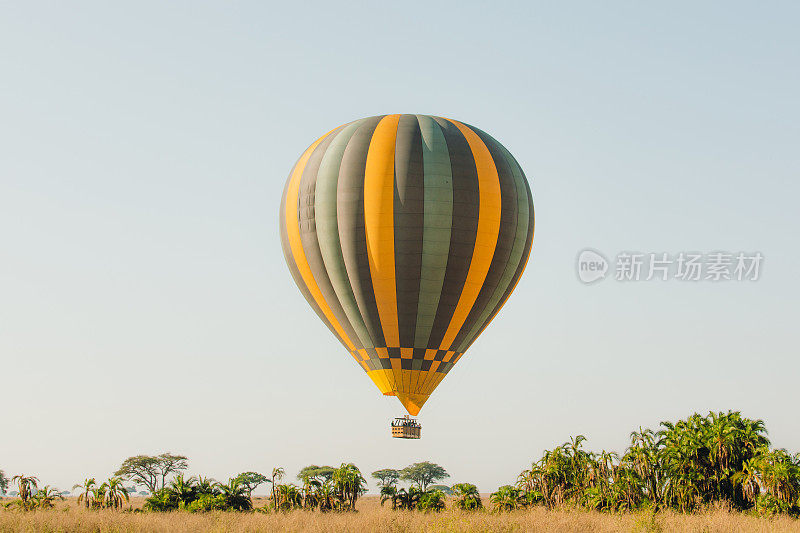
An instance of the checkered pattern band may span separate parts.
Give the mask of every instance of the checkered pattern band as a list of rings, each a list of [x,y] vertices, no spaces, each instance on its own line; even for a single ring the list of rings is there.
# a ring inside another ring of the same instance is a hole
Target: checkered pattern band
[[[390,370],[395,367],[392,363],[393,359],[399,361],[399,367],[404,370],[433,371],[446,374],[460,358],[462,354],[453,350],[406,348],[394,348],[381,347],[377,348],[364,348],[351,351],[353,357],[365,371],[385,369]]]

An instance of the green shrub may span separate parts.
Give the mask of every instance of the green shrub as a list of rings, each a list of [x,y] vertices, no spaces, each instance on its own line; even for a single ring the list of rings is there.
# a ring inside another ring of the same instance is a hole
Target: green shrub
[[[186,510],[190,512],[205,512],[217,510],[226,510],[227,508],[226,502],[224,497],[220,495],[207,494],[203,494],[186,506]]]
[[[461,483],[453,485],[452,489],[457,498],[455,502],[456,507],[460,509],[469,511],[482,509],[483,505],[477,488],[474,484],[466,483]]]
[[[429,490],[421,494],[416,508],[421,511],[426,511],[439,512],[445,509],[446,495],[440,490]]]

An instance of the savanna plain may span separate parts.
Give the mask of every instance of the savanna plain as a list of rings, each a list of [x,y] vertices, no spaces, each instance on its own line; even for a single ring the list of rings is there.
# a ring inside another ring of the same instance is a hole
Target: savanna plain
[[[607,513],[574,509],[552,510],[536,508],[500,513],[488,511],[462,511],[451,507],[440,513],[398,512],[381,505],[378,496],[366,496],[358,500],[357,513],[323,513],[311,511],[272,514],[224,512],[220,511],[190,514],[182,512],[160,513],[121,512],[110,510],[87,510],[76,504],[75,498],[67,498],[52,509],[23,513],[0,510],[0,532],[117,532],[121,533],[168,532],[270,532],[274,531],[347,532],[383,531],[394,532],[515,532],[519,531],[614,532],[800,532],[800,521],[787,516],[777,516],[769,518],[750,516],[720,508],[710,508],[691,514],[676,513],[671,511]],[[131,498],[131,507],[138,510],[143,504],[145,498]],[[267,503],[255,498],[254,505]]]

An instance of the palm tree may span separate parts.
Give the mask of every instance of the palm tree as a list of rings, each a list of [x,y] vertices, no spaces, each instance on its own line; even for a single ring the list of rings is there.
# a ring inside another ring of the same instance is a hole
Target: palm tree
[[[86,508],[89,509],[91,504],[92,498],[92,491],[96,484],[95,478],[86,478],[83,484],[76,484],[73,486],[73,490],[78,489],[82,490],[77,499],[78,506],[83,502]]]
[[[475,485],[468,483],[459,483],[452,486],[453,491],[457,497],[455,504],[460,510],[475,510],[480,509],[483,507],[481,498],[477,488]]]
[[[106,507],[116,509],[122,508],[123,501],[129,501],[129,496],[126,488],[124,488],[122,479],[118,477],[111,477],[104,485],[106,486],[105,503]]]
[[[169,490],[173,493],[178,502],[179,507],[185,507],[191,503],[196,498],[197,492],[196,481],[194,477],[186,479],[183,474],[178,474],[172,481],[169,486]]]
[[[652,502],[657,503],[661,498],[661,469],[658,463],[658,455],[657,436],[651,429],[644,429],[640,427],[638,432],[634,431],[630,435],[631,444],[622,459],[623,463],[637,475],[642,484],[642,491]]]
[[[37,489],[38,483],[39,481],[37,477],[31,476],[25,476],[21,474],[13,477],[12,482],[17,482],[19,495],[23,508],[28,508],[28,502],[31,496],[31,489]]]
[[[778,500],[787,509],[797,504],[798,496],[800,496],[800,467],[784,449],[778,449],[764,456],[761,461],[762,479],[768,492]]]
[[[318,508],[323,512],[331,511],[334,507],[335,491],[332,481],[326,479],[317,490]]]
[[[319,502],[318,492],[322,485],[322,483],[317,479],[305,476],[304,479],[304,483],[302,488],[303,500],[303,508],[312,510],[316,508]]]
[[[285,471],[282,467],[278,467],[272,469],[272,501],[276,511],[278,507],[277,498],[277,486],[276,481],[280,481],[285,475]]]
[[[46,509],[54,508],[54,502],[57,498],[62,500],[65,498],[56,490],[49,486],[45,486],[37,490],[36,494],[31,497],[31,508]]]
[[[226,508],[241,511],[248,511],[252,509],[252,501],[249,495],[248,487],[238,478],[230,478],[228,484],[218,484],[217,487],[222,498],[224,499]]]
[[[391,501],[393,510],[397,509],[397,501],[398,489],[393,485],[386,485],[381,487],[380,494],[380,503],[382,507],[386,501]]]
[[[420,496],[417,507],[420,511],[431,512],[429,511],[440,512],[446,508],[445,502],[446,498],[444,493],[440,490],[432,489],[431,490],[423,491]]]
[[[741,487],[744,498],[750,503],[755,504],[757,498],[761,491],[761,483],[758,471],[760,460],[755,458],[745,461],[741,471],[735,473],[732,477],[733,482]]]
[[[353,463],[348,464],[342,463],[340,467],[334,471],[332,478],[342,509],[355,510],[357,498],[366,491],[366,481],[357,467]]]
[[[106,492],[108,487],[107,483],[104,483],[92,489],[91,490],[91,501],[92,508],[100,509],[104,505]]]
[[[277,510],[289,511],[298,508],[302,508],[303,500],[302,492],[295,484],[282,484],[278,486],[278,502],[276,506]]]
[[[212,479],[207,477],[198,476],[196,486],[195,484],[195,489],[198,495],[215,495],[219,493],[217,488],[218,484]]]
[[[520,496],[520,491],[516,487],[509,485],[498,487],[498,491],[490,495],[490,499],[496,511],[509,511],[518,509],[521,505]]]
[[[415,509],[423,493],[422,490],[413,485],[407,490],[404,488],[399,489],[396,494],[397,502],[397,508],[403,510],[411,510]]]

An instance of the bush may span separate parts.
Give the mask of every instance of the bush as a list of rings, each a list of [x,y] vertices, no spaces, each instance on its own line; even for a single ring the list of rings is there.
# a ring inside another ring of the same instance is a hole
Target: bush
[[[454,493],[457,497],[455,504],[458,509],[470,511],[482,509],[483,505],[477,487],[473,484],[465,483],[454,484],[452,488]]]
[[[179,503],[174,493],[168,489],[160,489],[145,500],[144,509],[150,511],[162,512],[175,510],[178,509]]]
[[[227,509],[225,498],[221,495],[203,494],[190,503],[186,508],[187,511],[192,512],[205,512],[217,510],[223,510]]]
[[[785,502],[771,494],[765,493],[758,496],[755,508],[756,513],[761,516],[772,516],[778,514],[785,513],[794,516],[798,516],[800,513],[800,508],[796,505],[789,505]]]
[[[429,490],[420,495],[417,505],[417,509],[421,511],[428,511],[439,512],[445,509],[445,505],[446,495],[440,490]]]

